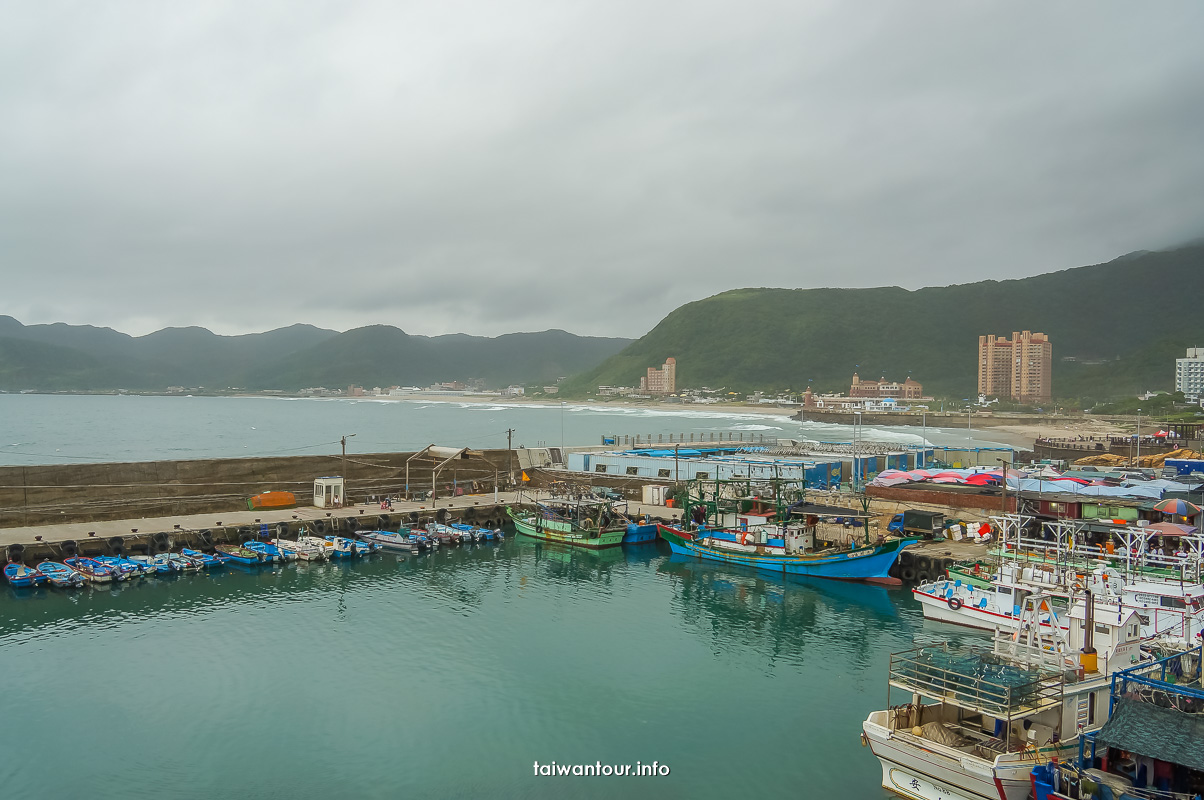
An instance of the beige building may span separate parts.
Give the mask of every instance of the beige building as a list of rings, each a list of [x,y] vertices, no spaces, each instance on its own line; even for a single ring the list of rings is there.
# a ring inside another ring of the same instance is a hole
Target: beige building
[[[1045,333],[1013,332],[1011,339],[988,335],[979,336],[978,379],[978,392],[982,395],[1008,398],[1025,403],[1049,402],[1052,397],[1052,345]]]
[[[888,398],[905,399],[923,399],[922,385],[908,377],[902,384],[895,381],[887,381],[884,377],[877,381],[865,381],[860,379],[857,373],[854,372],[849,396],[856,397],[878,399]]]
[[[674,357],[668,357],[660,369],[649,367],[646,376],[641,378],[640,390],[653,395],[667,395],[676,393],[676,362]]]

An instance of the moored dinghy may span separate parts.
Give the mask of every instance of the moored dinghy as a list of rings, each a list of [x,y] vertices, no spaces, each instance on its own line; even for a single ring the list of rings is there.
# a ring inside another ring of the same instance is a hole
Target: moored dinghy
[[[325,560],[327,556],[326,548],[307,543],[277,538],[270,542],[284,553],[292,555],[301,560]]]
[[[114,569],[94,559],[83,556],[73,556],[65,559],[65,564],[72,568],[90,582],[98,583],[124,580],[125,576],[121,574]]]
[[[202,568],[209,569],[221,567],[225,565],[225,559],[217,555],[212,555],[199,551],[186,548],[182,548],[181,554],[199,564]]]
[[[173,564],[162,555],[136,555],[130,556],[130,560],[143,565],[157,574],[169,574],[175,570]]]
[[[374,549],[370,542],[357,541],[346,537],[326,536],[325,538],[333,547],[333,556],[339,558],[352,557],[369,555]]]
[[[202,566],[200,562],[178,553],[169,552],[161,555],[167,562],[179,572],[197,572]]]
[[[4,574],[9,583],[16,587],[28,587],[43,584],[48,577],[35,568],[27,567],[23,564],[14,562],[6,565],[4,569]]]
[[[358,531],[357,536],[364,540],[372,543],[387,551],[397,553],[410,553],[415,554],[419,552],[420,546],[417,540],[411,535],[403,533],[397,533],[382,531]]]
[[[265,560],[262,554],[238,545],[219,544],[214,547],[216,553],[225,558],[236,563],[251,565],[265,564]]]
[[[38,571],[47,577],[51,584],[60,588],[81,587],[85,581],[83,576],[65,564],[49,561],[43,561],[37,566]]]

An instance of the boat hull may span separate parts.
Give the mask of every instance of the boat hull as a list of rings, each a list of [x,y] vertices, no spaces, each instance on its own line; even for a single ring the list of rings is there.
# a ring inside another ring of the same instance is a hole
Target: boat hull
[[[545,525],[536,526],[532,520],[514,513],[512,509],[506,509],[518,533],[531,537],[576,547],[591,549],[599,549],[621,545],[626,533],[625,528],[605,529],[592,536],[585,532],[575,531],[564,531]]]
[[[841,580],[862,581],[896,586],[902,581],[887,574],[903,548],[915,540],[895,540],[879,545],[872,545],[838,553],[794,556],[750,551],[743,552],[707,545],[676,529],[659,525],[661,537],[665,539],[674,553],[696,558],[746,566],[756,569],[794,575],[801,575]]]
[[[1034,762],[1032,757],[1017,753],[997,758],[994,763],[964,756],[958,757],[942,751],[939,745],[928,747],[915,744],[875,723],[872,718],[863,722],[863,736],[882,767],[882,787],[909,800],[1025,800],[1031,788],[1030,775]],[[1070,742],[1040,749],[1040,758],[1043,762],[1055,757],[1065,761],[1077,754],[1077,738]]]
[[[656,541],[658,537],[658,526],[654,523],[644,525],[640,525],[635,523],[629,523],[627,526],[622,542],[624,544],[638,544]]]

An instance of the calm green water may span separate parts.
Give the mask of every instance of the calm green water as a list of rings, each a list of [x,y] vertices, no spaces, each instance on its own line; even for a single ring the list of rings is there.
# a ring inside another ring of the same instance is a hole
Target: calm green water
[[[5,796],[334,798],[339,797],[880,797],[878,764],[859,742],[860,721],[884,701],[886,656],[926,636],[918,607],[903,591],[825,581],[799,582],[671,558],[656,545],[596,554],[512,538],[506,541],[406,560],[384,555],[357,564],[295,564],[252,572],[235,570],[68,593],[48,589],[10,590],[0,600],[0,658],[9,705],[0,732],[0,795]],[[620,764],[658,761],[671,767],[669,777],[535,777],[535,762]]]

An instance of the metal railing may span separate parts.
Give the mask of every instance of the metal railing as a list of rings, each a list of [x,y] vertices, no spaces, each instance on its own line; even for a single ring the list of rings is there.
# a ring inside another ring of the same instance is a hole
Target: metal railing
[[[1028,716],[1062,705],[1064,676],[1060,671],[1027,669],[1007,664],[988,653],[973,650],[951,651],[948,644],[938,646],[922,647],[890,655],[889,681],[892,686],[966,709],[1005,719]]]

